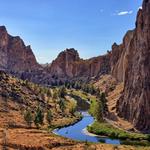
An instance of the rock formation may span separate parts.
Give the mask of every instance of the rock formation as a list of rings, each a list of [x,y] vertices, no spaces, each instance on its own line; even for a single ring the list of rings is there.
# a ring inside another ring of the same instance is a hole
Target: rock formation
[[[54,76],[57,76],[57,78],[63,77],[72,79],[73,78],[90,78],[88,79],[99,76],[102,74],[106,74],[110,72],[110,65],[109,63],[110,57],[109,53],[108,55],[100,56],[86,60],[81,59],[79,56],[78,52],[74,49],[66,49],[66,50],[60,53],[56,59],[52,63],[49,70],[50,70],[50,74]]]
[[[107,55],[94,58],[88,60],[84,60],[80,58],[78,52],[74,49],[67,49],[59,54],[57,58],[53,61],[51,65],[44,67],[43,66],[38,64],[30,46],[25,46],[25,45],[22,39],[18,36],[14,37],[8,34],[6,29],[4,26],[0,26],[0,68],[1,70],[5,70],[10,73],[20,78],[30,80],[30,81],[42,84],[50,84],[55,81],[59,82],[59,80],[64,81],[69,79],[78,78],[83,78],[84,80],[93,77],[95,77],[101,74],[108,73],[110,69],[109,60],[109,56]]]
[[[44,84],[47,79],[48,77],[49,79],[49,75],[45,70],[44,72],[44,67],[38,64],[30,46],[25,46],[25,45],[22,39],[18,36],[13,36],[9,35],[5,27],[6,26],[0,26],[0,70],[4,70],[9,73],[25,80],[26,79],[36,83]]]
[[[66,50],[60,53],[56,59],[56,60],[53,61],[50,67],[50,73],[53,75],[55,75],[59,77],[61,76],[62,77],[67,77],[65,76],[71,77],[75,76],[73,75],[73,71],[71,71],[75,68],[73,68],[73,64],[74,64],[78,61],[80,60],[79,55],[77,51],[73,49],[66,49]]]
[[[130,47],[129,47],[132,41],[133,36],[134,32],[135,31],[128,31],[125,36],[123,40],[123,43],[121,45],[117,45],[116,43],[113,44],[111,53],[112,53],[110,61],[111,63],[111,72],[112,76],[114,76],[118,81],[123,82],[125,79],[125,74],[126,68],[128,65],[128,57],[130,54],[130,49],[131,51]]]
[[[39,67],[39,66],[33,53],[30,47],[31,46],[25,46],[25,45],[22,39],[18,36],[14,37],[8,34],[6,28],[3,26],[1,26],[0,29],[0,68],[15,72],[26,71],[33,70]]]
[[[116,44],[113,46],[112,55],[113,62],[112,73],[119,80],[124,82],[124,90],[122,95],[119,101],[118,102],[118,115],[124,118],[133,123],[136,128],[143,131],[147,131],[150,132],[150,0],[144,0],[143,5],[143,9],[140,9],[138,13],[137,18],[136,26],[135,30],[131,31],[128,32],[124,39],[123,44],[122,44],[118,46]],[[117,58],[114,57],[119,57]]]

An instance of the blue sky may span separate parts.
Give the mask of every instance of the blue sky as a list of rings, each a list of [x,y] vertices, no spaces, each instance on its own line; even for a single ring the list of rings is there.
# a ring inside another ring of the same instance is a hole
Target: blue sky
[[[26,45],[31,45],[38,62],[43,63],[51,62],[57,56],[59,52],[67,48],[74,48],[78,50],[82,58],[88,58],[104,54],[106,53],[106,51],[111,49],[111,46],[114,42],[121,43],[123,37],[127,30],[135,28],[135,24],[136,16],[137,12],[142,3],[142,0],[126,0],[122,1],[118,0],[11,0],[0,0],[0,25],[5,25],[9,33],[13,35],[19,35],[24,41]]]

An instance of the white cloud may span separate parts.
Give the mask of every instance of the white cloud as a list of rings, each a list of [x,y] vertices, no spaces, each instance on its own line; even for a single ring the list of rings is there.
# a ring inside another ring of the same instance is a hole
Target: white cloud
[[[142,6],[140,6],[139,9],[142,9]]]
[[[122,11],[117,13],[118,16],[127,15],[132,14],[133,13],[132,9],[131,11]]]

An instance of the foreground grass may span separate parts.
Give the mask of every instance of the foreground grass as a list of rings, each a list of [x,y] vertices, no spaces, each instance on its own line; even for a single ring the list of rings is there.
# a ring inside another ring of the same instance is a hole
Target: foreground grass
[[[150,146],[149,137],[148,135],[136,133],[132,133],[126,132],[122,130],[118,129],[107,123],[104,123],[94,122],[92,125],[87,127],[88,131],[95,134],[103,136],[107,136],[113,139],[115,138],[116,139],[121,139],[123,142],[123,144],[135,145]]]

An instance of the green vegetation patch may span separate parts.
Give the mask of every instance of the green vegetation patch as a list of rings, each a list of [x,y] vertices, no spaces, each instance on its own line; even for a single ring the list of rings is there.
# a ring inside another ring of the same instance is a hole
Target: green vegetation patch
[[[88,100],[89,99],[89,95],[86,93],[79,90],[73,90],[72,89],[71,94],[76,95],[80,97],[84,100]]]
[[[134,133],[125,132],[125,131],[118,129],[107,123],[100,123],[96,121],[97,122],[95,122],[90,126],[87,127],[88,131],[95,134],[103,136],[107,136],[111,138],[115,138],[125,140],[129,139],[130,140],[140,140],[138,141],[144,140],[148,140],[148,138],[149,136],[144,134]]]

